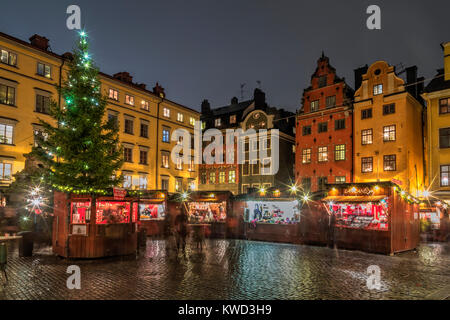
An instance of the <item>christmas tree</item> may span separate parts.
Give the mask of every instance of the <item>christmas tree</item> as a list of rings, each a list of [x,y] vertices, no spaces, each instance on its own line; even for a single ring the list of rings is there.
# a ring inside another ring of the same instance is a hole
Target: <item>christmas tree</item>
[[[39,119],[40,123],[43,127],[43,134],[37,136],[38,146],[33,148],[32,153],[35,159],[42,163],[44,168],[41,179],[53,189],[68,192],[103,193],[105,189],[118,185],[123,178],[115,172],[122,167],[123,160],[123,154],[118,142],[118,126],[113,119],[105,120],[106,98],[100,91],[99,71],[94,65],[88,50],[89,46],[86,33],[82,30],[79,34],[78,42],[73,52],[73,59],[70,60],[68,73],[59,91],[63,101],[62,106],[52,100],[50,114],[54,120],[53,124]]]

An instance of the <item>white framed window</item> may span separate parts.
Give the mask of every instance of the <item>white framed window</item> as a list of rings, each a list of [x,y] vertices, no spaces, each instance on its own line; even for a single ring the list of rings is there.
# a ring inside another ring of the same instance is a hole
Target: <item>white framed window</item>
[[[194,159],[195,158],[191,157],[189,162],[189,166],[188,171],[192,171],[191,172],[195,171],[195,166]]]
[[[7,181],[11,180],[12,176],[12,163],[0,161],[0,180],[7,180]]]
[[[119,99],[119,92],[117,90],[110,88],[109,91],[108,98],[118,101]]]
[[[190,191],[194,191],[196,190],[196,186],[195,181],[196,180],[190,179],[189,178],[188,187]]]
[[[196,120],[194,117],[190,117],[189,121],[190,125],[195,126]]]
[[[378,85],[374,85],[373,88],[373,95],[379,95],[383,93],[383,85],[381,84],[376,84]]]
[[[6,50],[2,49],[1,52],[0,61],[5,64],[7,64],[11,66],[16,66],[17,64],[17,56],[16,54]]]
[[[126,188],[131,188],[132,186],[132,175],[129,173],[123,173],[123,179],[124,177],[123,183],[123,187]]]
[[[133,106],[134,106],[134,96],[133,96],[126,94],[125,97],[125,104],[127,104]]]
[[[170,118],[170,109],[165,107],[163,109],[163,116],[169,118]]]
[[[142,100],[141,103],[141,109],[148,111],[149,111],[149,102],[145,100]]]
[[[220,171],[219,174],[219,184],[221,184],[225,183],[225,176],[226,178],[225,173],[224,171]]]
[[[228,173],[228,183],[236,183],[236,171],[234,170],[230,170]]]
[[[167,168],[169,168],[169,153],[167,152],[163,152],[162,155],[162,167]]]
[[[51,66],[40,62],[38,62],[37,65],[37,74],[46,78],[51,78]]]
[[[324,162],[328,161],[328,148],[326,147],[319,147],[318,150],[318,161],[320,162]]]
[[[147,175],[144,175],[142,173],[139,177],[139,189],[143,190],[147,190],[148,184],[148,180]]]
[[[170,129],[165,127],[164,129],[163,127],[162,137],[162,141],[168,143],[170,143]]]
[[[310,106],[310,111],[313,112],[317,111],[319,108],[319,100],[313,100],[315,101],[311,101]]]
[[[184,115],[181,113],[177,113],[177,121],[179,122],[183,122],[184,120]]]
[[[2,123],[0,123],[0,143],[3,144],[13,144],[14,126],[10,124]]]
[[[16,88],[5,84],[1,84],[0,82],[0,104],[12,105],[13,106],[15,105],[16,95]]]

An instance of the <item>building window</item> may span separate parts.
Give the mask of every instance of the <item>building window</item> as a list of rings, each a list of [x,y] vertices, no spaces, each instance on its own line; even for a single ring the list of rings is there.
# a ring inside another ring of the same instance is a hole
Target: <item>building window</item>
[[[140,127],[140,136],[146,138],[148,138],[148,131],[149,127],[147,123],[145,123],[141,122]]]
[[[302,185],[303,191],[310,191],[311,189],[311,178],[307,177],[306,178],[302,178]]]
[[[389,125],[391,126],[387,126],[383,127],[383,141],[387,142],[390,141],[395,141],[396,139],[396,126],[394,125]]]
[[[327,85],[327,76],[325,75],[321,76],[318,79],[318,86],[319,88],[324,87]]]
[[[37,67],[37,73],[38,75],[43,76],[47,78],[51,78],[51,67],[48,65],[38,62]]]
[[[383,93],[383,85],[381,84],[376,84],[378,85],[374,85],[373,88],[373,95],[379,95]]]
[[[326,147],[319,147],[318,150],[318,161],[320,162],[324,162],[328,161],[328,148]]]
[[[317,111],[319,108],[319,100],[313,100],[315,101],[311,101],[310,106],[310,111],[313,112]]]
[[[147,175],[140,175],[139,178],[139,189],[144,190],[146,190],[147,189],[148,183]]]
[[[178,170],[182,170],[183,168],[183,159],[181,158],[177,158],[176,161],[176,169]]]
[[[361,131],[362,145],[368,145],[373,143],[373,130],[371,129],[366,129]]]
[[[125,104],[127,104],[133,106],[134,106],[134,97],[130,95],[125,95]]]
[[[230,170],[228,173],[228,183],[230,183],[231,184],[236,182],[236,172],[234,170]]]
[[[165,107],[163,109],[163,116],[169,118],[170,118],[170,109]]]
[[[450,148],[450,127],[446,128],[443,128],[439,129],[439,140],[440,148]]]
[[[368,108],[370,109],[365,109],[361,111],[361,118],[362,120],[372,118],[372,108]]]
[[[124,132],[128,134],[133,134],[133,127],[134,121],[130,119],[125,119],[124,126]]]
[[[225,173],[226,172],[222,171],[220,172],[219,173],[219,184],[221,184],[225,183]]]
[[[132,148],[126,147],[124,147],[124,161],[126,162],[130,162],[131,164],[132,160]]]
[[[244,176],[248,176],[250,173],[250,167],[249,162],[250,161],[246,160],[243,165],[242,168],[242,175]]]
[[[257,159],[256,161],[252,162],[251,166],[252,168],[252,175],[260,175],[260,165]]]
[[[17,55],[8,51],[2,49],[1,52],[1,62],[12,66],[16,66],[17,64]]]
[[[302,152],[302,163],[304,164],[311,163],[311,150],[310,148],[308,149],[304,149]]]
[[[335,148],[335,161],[338,161],[345,160],[345,144],[340,144],[342,145],[336,145]]]
[[[247,194],[248,192],[248,190],[250,186],[249,184],[242,184],[242,192],[243,194]]]
[[[169,153],[165,152],[163,152],[162,155],[162,166],[165,168],[169,168]]]
[[[131,188],[132,186],[132,175],[125,173],[123,173],[123,179],[124,177],[123,183],[123,187],[126,188]]]
[[[210,172],[209,177],[209,184],[215,184],[216,182],[216,172]]]
[[[175,183],[175,190],[177,191],[181,191],[182,189],[183,181],[182,183],[182,178],[176,178]]]
[[[50,97],[37,94],[36,97],[36,112],[47,114],[49,114],[50,110]]]
[[[328,132],[327,131],[328,126],[327,122],[320,122],[322,123],[318,123],[318,133]]]
[[[179,122],[183,122],[184,120],[184,115],[181,113],[177,113],[177,121]]]
[[[40,144],[42,141],[46,141],[48,137],[48,134],[44,132],[42,128],[35,128],[34,131],[34,146],[37,147],[41,147]]]
[[[266,158],[262,159],[261,164],[261,174],[266,175],[270,175],[272,174],[271,161],[271,157]]]
[[[443,187],[448,187],[449,185],[450,166],[450,165],[442,165],[440,168],[440,185]]]
[[[11,125],[0,123],[0,143],[3,144],[13,144],[13,139],[14,127]]]
[[[450,98],[446,98],[444,99],[440,99],[439,102],[439,113],[442,114],[446,114],[450,113]]]
[[[236,122],[236,115],[231,115],[230,118],[230,124],[235,124]]]
[[[190,123],[190,125],[195,126],[196,121],[194,117],[190,117],[189,121]]]
[[[346,177],[344,176],[336,176],[335,179],[335,183],[337,184],[341,184],[346,183]]]
[[[384,155],[384,171],[396,171],[396,155]]]
[[[118,91],[110,88],[109,91],[109,95],[107,96],[111,99],[118,101],[119,99],[119,95]]]
[[[162,141],[168,143],[170,142],[170,130],[167,128],[163,128]]]
[[[325,186],[327,183],[327,177],[318,177],[318,189],[321,190],[325,190],[326,186]]]
[[[326,98],[326,107],[329,108],[334,107],[336,103],[336,96],[330,96]]]
[[[11,180],[12,166],[12,164],[10,163],[4,162],[0,162],[0,180]]]
[[[364,157],[362,158],[361,159],[361,169],[362,173],[368,173],[373,172],[373,157]]]
[[[387,104],[389,105],[384,105],[383,108],[383,115],[385,115],[394,114],[395,112],[395,104]]]
[[[142,100],[141,103],[141,109],[148,111],[149,111],[149,102],[145,100]]]
[[[345,119],[339,119],[335,120],[335,130],[340,130],[345,129]]]
[[[118,122],[119,123],[117,114],[115,114],[109,113],[108,116],[108,121],[110,122],[116,127],[118,126]]]
[[[216,118],[215,121],[215,126],[217,127],[221,126],[221,118]]]
[[[311,126],[309,125],[307,126],[303,126],[302,129],[302,134],[303,136],[310,135],[312,132]]]
[[[165,191],[168,191],[169,189],[169,178],[163,177],[165,178],[161,178],[161,189]]]
[[[0,84],[0,103],[2,104],[11,105],[15,105],[15,95],[16,91],[14,87],[10,87],[5,85]]]
[[[189,161],[188,170],[188,171],[192,172],[195,171],[195,166],[194,159],[192,156]]]
[[[202,172],[200,178],[200,183],[204,185],[207,184],[207,176],[206,172]]]
[[[139,163],[145,165],[149,164],[148,163],[148,151],[146,150],[140,150],[140,159]]]

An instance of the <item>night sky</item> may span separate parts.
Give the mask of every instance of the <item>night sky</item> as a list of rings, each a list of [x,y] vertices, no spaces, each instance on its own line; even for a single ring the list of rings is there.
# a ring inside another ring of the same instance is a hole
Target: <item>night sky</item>
[[[75,33],[66,28],[67,5],[78,4],[82,11],[82,21],[90,37],[93,56],[101,71],[111,74],[122,71],[129,71],[135,82],[144,82],[151,89],[157,80],[166,88],[167,98],[198,110],[203,99],[208,99],[213,107],[229,104],[231,97],[240,97],[240,83],[246,83],[244,97],[249,100],[259,80],[270,105],[294,111],[299,108],[303,90],[308,84],[323,49],[340,76],[345,77],[350,86],[354,87],[353,68],[385,59],[392,65],[418,65],[419,74],[429,78],[435,75],[435,70],[443,66],[443,56],[439,43],[450,40],[449,12],[450,0],[411,1],[321,0],[310,1],[260,0],[205,0],[115,1],[15,0],[1,2],[0,31],[28,41],[32,34],[37,33],[49,38],[52,51],[60,54],[71,50],[75,39]],[[371,3],[381,6],[382,29],[371,31],[366,28],[366,9]]]

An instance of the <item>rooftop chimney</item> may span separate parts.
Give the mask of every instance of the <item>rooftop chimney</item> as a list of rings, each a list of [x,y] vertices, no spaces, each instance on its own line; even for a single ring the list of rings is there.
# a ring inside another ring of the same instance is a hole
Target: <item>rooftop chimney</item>
[[[406,68],[406,86],[407,84],[406,90],[411,93],[411,95],[417,98],[418,94],[417,89],[417,66],[411,66]]]
[[[203,114],[207,114],[211,112],[211,107],[209,101],[206,99],[202,101],[201,108],[201,113]]]
[[[231,100],[231,105],[235,105],[238,104],[238,98],[237,97],[233,97]]]
[[[450,79],[450,42],[444,42],[446,43],[442,43],[441,46],[443,48],[444,54],[444,72],[445,76],[444,77],[445,81],[449,81]]]
[[[136,84],[139,86],[137,87],[139,87],[145,90],[146,90],[146,84],[145,83]]]
[[[31,45],[38,48],[42,50],[48,51],[49,45],[49,39],[46,38],[42,36],[35,34],[33,36],[29,38]]]
[[[114,73],[113,77],[121,81],[128,83],[132,83],[132,81],[133,77],[127,72],[120,72],[115,74]]]
[[[165,98],[165,91],[163,87],[157,82],[154,88],[153,89],[153,93],[162,98]]]
[[[365,66],[358,68],[354,70],[355,82],[355,91],[358,90],[362,83],[362,76],[367,73],[368,67],[367,63]]]
[[[266,102],[265,98],[265,94],[261,89],[257,88],[254,91],[254,97],[255,107],[261,107],[265,106]]]

